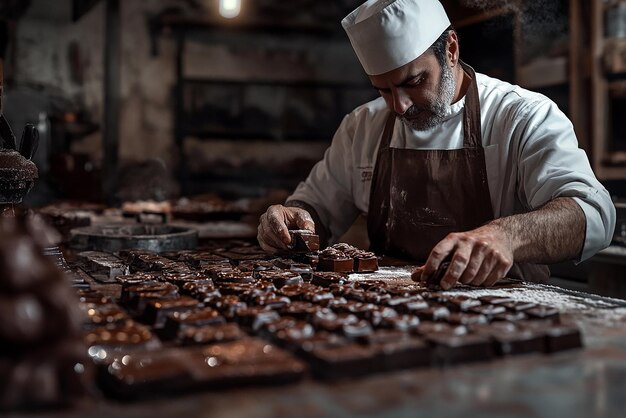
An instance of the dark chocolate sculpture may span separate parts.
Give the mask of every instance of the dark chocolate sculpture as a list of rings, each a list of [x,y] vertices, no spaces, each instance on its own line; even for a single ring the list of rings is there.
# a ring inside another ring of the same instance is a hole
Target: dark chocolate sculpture
[[[64,405],[76,399],[85,387],[83,380],[86,373],[86,352],[80,333],[81,316],[76,299],[63,274],[50,259],[43,255],[42,248],[48,244],[47,235],[34,232],[42,229],[43,225],[34,225],[33,221],[0,216],[0,328],[0,411],[21,408],[37,408]]]

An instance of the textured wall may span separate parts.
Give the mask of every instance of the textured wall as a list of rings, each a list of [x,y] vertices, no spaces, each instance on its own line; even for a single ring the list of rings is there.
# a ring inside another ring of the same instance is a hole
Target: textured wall
[[[76,23],[70,21],[70,0],[33,0],[33,7],[19,23],[17,33],[17,52],[15,64],[15,81],[18,88],[34,87],[42,94],[68,99],[78,107],[86,109],[99,124],[102,120],[103,90],[104,4],[99,4]],[[173,140],[173,89],[175,78],[175,45],[172,37],[164,36],[159,37],[159,56],[153,57],[150,53],[150,38],[146,24],[146,17],[172,6],[184,6],[184,2],[169,0],[121,1],[122,47],[120,153],[122,159],[160,158],[171,164],[177,161]],[[190,42],[185,58],[189,75],[244,80],[251,78],[352,81],[363,79],[363,74],[346,40],[325,41],[306,39],[281,39],[243,35],[230,35]],[[287,158],[301,155],[306,144],[300,143],[289,148],[276,143],[261,147],[257,145],[252,148],[261,160]],[[229,146],[212,146],[208,143],[194,145],[194,152],[200,152],[202,161],[236,155],[238,146],[247,155],[251,154],[245,143]],[[100,157],[101,135],[97,133],[74,145],[75,150],[88,152],[96,158]],[[69,50],[72,43],[78,48],[79,64],[83,71],[78,76],[71,71]],[[324,146],[311,143],[309,153],[314,158],[321,156]]]

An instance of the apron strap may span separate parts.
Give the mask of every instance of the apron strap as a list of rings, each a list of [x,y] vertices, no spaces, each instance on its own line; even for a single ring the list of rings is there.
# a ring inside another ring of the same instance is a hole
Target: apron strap
[[[464,71],[472,78],[472,82],[470,84],[466,93],[465,103],[463,115],[464,141],[464,148],[482,148],[481,116],[479,95],[477,85],[476,74],[472,67],[459,60],[459,62]]]
[[[390,148],[391,140],[392,140],[396,117],[395,112],[391,111],[388,116],[385,124],[380,143],[377,155],[377,159],[385,152]]]

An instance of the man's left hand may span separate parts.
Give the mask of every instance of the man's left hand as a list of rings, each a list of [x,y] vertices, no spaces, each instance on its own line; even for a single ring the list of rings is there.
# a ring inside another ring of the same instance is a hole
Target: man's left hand
[[[436,272],[442,262],[446,259],[450,259],[450,266],[440,282],[441,287],[445,290],[452,289],[458,282],[469,285],[490,287],[505,276],[513,264],[513,251],[511,241],[504,230],[495,225],[489,224],[471,231],[449,234],[433,248],[425,265],[416,271],[413,277],[420,276],[423,281]]]

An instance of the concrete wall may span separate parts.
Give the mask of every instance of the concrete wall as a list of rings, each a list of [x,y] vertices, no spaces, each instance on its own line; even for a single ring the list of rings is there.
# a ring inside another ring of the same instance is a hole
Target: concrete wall
[[[104,2],[99,4],[77,22],[70,21],[70,0],[34,0],[31,9],[18,24],[14,74],[14,97],[27,91],[66,100],[77,108],[86,109],[96,123],[102,122],[103,90]],[[160,158],[171,166],[178,162],[173,137],[173,88],[175,80],[175,43],[170,36],[159,37],[159,54],[155,57],[150,54],[150,40],[145,17],[172,6],[184,6],[184,2],[172,0],[129,0],[121,2],[122,41],[120,155],[122,160],[133,159]],[[303,38],[285,39],[240,34],[201,39],[190,43],[185,58],[188,76],[230,78],[239,80],[271,78],[276,79],[353,81],[363,79],[364,75],[346,39],[326,41]],[[241,155],[273,162],[307,155],[314,159],[321,156],[328,143],[261,144],[226,143],[194,142],[192,149],[202,162],[231,157],[241,159]],[[90,153],[97,161],[101,156],[101,136],[100,131],[73,145],[74,150]],[[73,73],[68,54],[72,43],[78,48],[80,74]],[[10,107],[10,91],[5,106]]]

